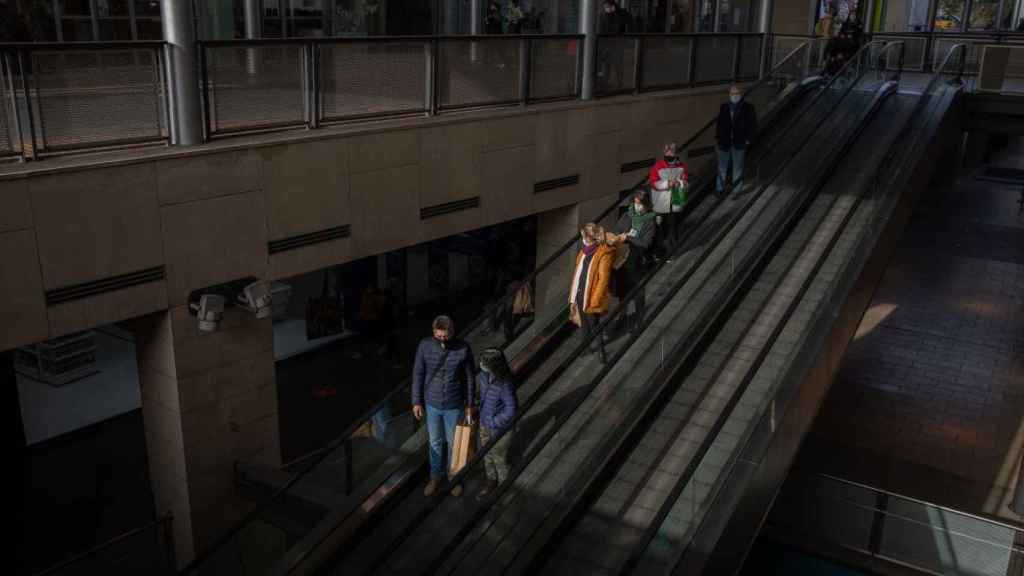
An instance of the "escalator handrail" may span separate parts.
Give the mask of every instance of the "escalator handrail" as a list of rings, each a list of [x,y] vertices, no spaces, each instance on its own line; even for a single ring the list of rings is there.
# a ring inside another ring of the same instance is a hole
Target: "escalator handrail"
[[[698,337],[693,343],[689,337],[680,340],[666,356],[672,358],[680,358],[679,361],[671,363],[660,369],[651,379],[655,384],[653,389],[658,390],[666,386],[672,374],[686,359],[704,336],[703,330],[695,333]],[[582,471],[591,469],[600,470],[605,465],[610,452],[606,450],[594,450],[586,460],[587,464],[592,462],[594,458],[604,458],[604,462],[597,462],[589,468],[585,463],[578,466]],[[856,86],[857,82],[868,71],[862,71],[857,74],[857,79],[844,89],[840,101]],[[625,417],[620,427],[628,429],[642,424],[634,418]],[[540,543],[541,547],[537,555],[542,557],[553,543],[550,541]],[[714,324],[714,318],[720,315],[720,312],[711,312],[707,322],[701,322],[707,326]],[[742,264],[737,269],[749,270],[743,274],[745,279],[756,266],[749,266]],[[812,133],[817,131],[831,115],[827,114],[821,119]],[[725,302],[729,302],[732,294],[728,291],[720,297],[716,297],[716,301],[723,298]],[[858,54],[844,66],[844,70],[849,64],[861,61],[862,57]],[[632,410],[631,414],[641,409],[646,410],[647,404],[641,403]],[[616,433],[611,436],[613,443],[616,438],[621,439],[624,434]],[[535,559],[523,560],[532,567]],[[570,505],[567,516],[571,515],[575,505]],[[843,75],[842,71],[834,76],[833,81]],[[555,527],[557,531],[562,525],[560,520]],[[861,50],[870,50],[873,46],[868,45]],[[512,571],[523,570],[522,565],[517,568],[513,568]],[[782,173],[781,168],[772,179]],[[580,490],[572,490],[571,493],[580,493]],[[534,539],[535,535],[531,535],[530,540]],[[745,261],[752,257],[747,255]],[[593,475],[587,473],[588,478]],[[786,214],[790,211],[782,211]],[[742,285],[741,281],[736,285]],[[831,81],[826,89],[831,85]]]
[[[815,279],[826,259],[824,254],[829,254],[841,235],[836,233],[830,240],[822,256],[816,263],[785,310],[780,320],[774,326],[764,346],[753,360],[751,366],[731,394],[710,429],[694,452],[679,479],[657,511],[627,560],[619,570],[618,574],[628,574],[635,570],[642,556],[656,536],[684,489],[692,480],[704,458],[718,438],[718,434],[724,427],[733,410],[763,363],[774,342],[799,304],[811,281]],[[869,121],[877,112],[883,100],[892,93],[884,92],[878,95],[858,127],[832,156],[831,161],[820,168],[808,189],[819,189],[833,172]],[[851,209],[845,216],[840,229],[845,226],[855,210]],[[813,200],[815,194],[807,193],[802,202]],[[671,380],[675,374],[668,374],[665,380]]]
[[[638,284],[620,303],[616,310],[604,316],[590,337],[586,337],[579,343],[575,349],[547,379],[554,380],[590,345],[592,339],[601,335],[608,325],[617,320],[618,315],[627,308],[626,304],[639,293],[646,288],[647,283],[653,275],[653,271],[645,276]],[[450,479],[451,484],[459,484],[469,472],[484,457],[491,447],[495,446],[508,433],[514,428],[516,423],[540,396],[536,394],[522,406],[512,423],[492,437],[487,445],[479,449],[462,470]],[[406,535],[439,505],[447,493],[442,490],[431,497],[431,501],[421,508],[415,519],[402,531],[402,535],[394,539],[395,542],[401,541]],[[645,316],[644,327],[650,324],[659,311],[665,306],[666,298],[653,311]],[[808,103],[809,107],[814,105],[840,75],[838,74]],[[614,363],[610,362],[591,383],[590,389],[599,382]],[[493,499],[499,499],[508,485],[507,480],[497,490]],[[586,398],[585,394],[575,406],[567,410],[567,415],[575,412]],[[699,188],[713,183],[713,174],[709,179],[694,187]],[[872,42],[861,49],[866,50],[877,44],[885,44],[882,42]],[[523,462],[517,465],[517,472],[522,470]],[[821,123],[830,116],[826,114],[821,120]],[[702,197],[699,191],[694,198]],[[708,126],[715,125],[714,119]],[[694,201],[689,207],[698,203]]]
[[[212,557],[250,522],[256,518],[274,502],[283,497],[296,484],[320,464],[328,455],[341,446],[367,421],[384,406],[389,404],[397,394],[403,392],[410,383],[411,378],[405,378],[390,391],[383,399],[368,410],[347,429],[333,440],[323,447],[307,455],[302,459],[309,462],[302,470],[295,473],[279,488],[257,505],[227,532],[216,540],[214,544],[198,555],[180,572],[187,573],[197,568],[208,559]],[[522,284],[530,285],[540,272],[552,265],[578,244],[579,240],[578,235],[565,243],[522,280]],[[497,310],[511,302],[516,294],[507,294],[489,307],[461,331],[468,335]],[[810,42],[806,42],[794,49],[767,74],[744,91],[744,95],[758,88],[773,78],[774,74]],[[679,150],[686,150],[708,131],[714,128],[716,120],[712,119],[682,145]],[[592,221],[601,221],[623,204],[623,200],[616,199]],[[635,190],[645,185],[647,181],[646,175],[635,185],[626,191]]]
[[[913,139],[915,134],[920,130],[921,123],[913,124],[913,120],[921,114],[937,84],[941,79],[944,70],[950,62],[954,52],[967,50],[965,44],[957,44],[950,48],[942,63],[936,70],[915,106],[911,111],[904,123],[902,141]],[[899,146],[900,138],[891,145],[875,171],[876,175],[867,186],[869,187],[861,196],[868,194],[878,195],[881,181],[885,176],[889,176],[891,181],[898,179],[892,166],[910,146]],[[678,573],[680,564],[685,558],[685,549],[676,562],[672,573]],[[775,417],[782,418],[785,413],[786,406],[782,405]],[[905,126],[918,126],[918,128],[907,132]]]

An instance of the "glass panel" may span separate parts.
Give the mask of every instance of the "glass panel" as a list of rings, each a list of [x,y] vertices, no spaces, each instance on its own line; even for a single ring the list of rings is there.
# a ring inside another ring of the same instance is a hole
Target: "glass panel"
[[[282,37],[282,21],[278,18],[264,18],[261,33],[264,38],[278,38]]]
[[[144,18],[136,20],[137,38],[139,40],[160,40],[163,38],[161,21],[157,19]]]
[[[117,41],[132,40],[130,20],[126,18],[119,18],[117,19],[101,19],[99,22],[99,40],[104,41]]]
[[[290,16],[294,18],[313,17],[322,17],[324,12],[323,7],[323,0],[291,0],[291,12]]]
[[[697,0],[674,0],[671,6],[671,17],[669,25],[669,31],[676,33],[685,33],[693,31]]]
[[[263,0],[263,6],[264,16],[281,17],[280,0]]]
[[[92,23],[90,19],[64,18],[62,22],[63,41],[67,42],[84,41],[90,41],[94,40],[92,30]]]
[[[956,31],[962,29],[965,0],[938,0],[937,3],[934,24],[935,31]]]
[[[76,15],[91,16],[91,8],[89,0],[61,0],[61,14],[67,16]]]
[[[719,32],[746,32],[751,31],[755,21],[756,4],[750,0],[720,0],[719,9]]]
[[[324,37],[324,31],[323,20],[318,18],[295,18],[289,20],[289,37]]]
[[[995,30],[997,21],[1000,0],[973,0],[970,13],[969,28],[973,30]]]
[[[161,15],[160,8],[160,0],[135,0],[135,17],[151,16],[158,17]]]
[[[129,5],[128,0],[97,0],[96,8],[97,10],[97,15],[101,17],[116,16],[129,16]]]
[[[712,32],[714,24],[714,4],[713,0],[698,0],[700,3],[700,11],[699,20],[697,24],[697,32]]]

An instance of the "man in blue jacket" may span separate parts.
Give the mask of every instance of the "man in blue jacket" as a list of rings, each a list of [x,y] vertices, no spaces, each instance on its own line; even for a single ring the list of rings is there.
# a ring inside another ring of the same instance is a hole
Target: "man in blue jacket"
[[[474,360],[469,344],[454,338],[454,324],[448,316],[439,316],[432,321],[433,336],[425,338],[419,343],[413,366],[412,396],[413,414],[418,421],[426,415],[429,444],[430,479],[424,491],[426,497],[435,493],[444,477],[453,444],[455,429],[461,416],[464,412],[468,423],[472,423],[472,400],[474,396]],[[459,497],[463,491],[459,485],[452,488],[452,494]]]
[[[756,112],[751,104],[743,100],[738,86],[732,85],[729,91],[729,101],[721,105],[717,121],[718,163],[718,175],[716,179],[716,192],[720,194],[725,190],[729,163],[731,159],[733,168],[732,190],[738,190],[742,182],[745,151],[757,133],[757,125]]]

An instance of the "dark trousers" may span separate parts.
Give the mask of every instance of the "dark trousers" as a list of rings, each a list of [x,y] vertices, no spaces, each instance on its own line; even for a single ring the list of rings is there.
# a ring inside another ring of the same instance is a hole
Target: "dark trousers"
[[[600,320],[600,316],[596,314],[581,313],[580,315],[585,338],[590,339],[589,347],[592,351],[596,347],[600,353],[602,361],[606,361],[606,353],[603,338],[601,334],[597,333],[597,327]]]
[[[662,258],[667,258],[671,256],[679,240],[681,224],[680,226],[681,215],[679,212],[658,214],[661,221],[657,228],[656,237],[657,250]]]
[[[507,454],[511,438],[511,434],[506,434],[496,445],[490,446],[484,457],[484,464],[486,476],[489,481],[501,484],[508,477],[509,469]],[[498,432],[498,430],[494,430],[481,426],[479,430],[481,450],[491,443],[492,439]]]

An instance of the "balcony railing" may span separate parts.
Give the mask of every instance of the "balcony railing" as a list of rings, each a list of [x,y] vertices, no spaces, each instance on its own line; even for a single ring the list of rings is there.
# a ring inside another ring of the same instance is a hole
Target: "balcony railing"
[[[168,113],[165,84],[166,80],[162,42],[118,42],[101,43],[0,44],[0,157],[36,158],[43,155],[71,151],[133,144],[166,142],[168,138]]]
[[[317,128],[322,124],[413,115],[431,115],[457,110],[579,99],[583,82],[584,35],[520,35],[512,36],[434,36],[239,40],[200,42],[197,49],[205,139],[236,133],[296,128]],[[180,81],[169,72],[170,51],[163,42],[117,42],[105,43],[0,44],[0,158],[34,159],[53,154],[139,144],[166,144],[172,140],[173,101],[167,86]],[[762,66],[763,34],[637,34],[599,37],[594,65],[595,92],[603,96],[757,79]]]

